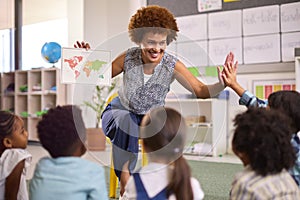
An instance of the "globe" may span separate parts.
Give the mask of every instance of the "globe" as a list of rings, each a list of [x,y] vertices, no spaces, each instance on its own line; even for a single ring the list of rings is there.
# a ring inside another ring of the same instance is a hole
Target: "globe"
[[[58,61],[61,57],[61,47],[58,43],[54,42],[47,42],[42,46],[41,53],[42,57],[48,62],[50,63],[54,63],[58,62]]]

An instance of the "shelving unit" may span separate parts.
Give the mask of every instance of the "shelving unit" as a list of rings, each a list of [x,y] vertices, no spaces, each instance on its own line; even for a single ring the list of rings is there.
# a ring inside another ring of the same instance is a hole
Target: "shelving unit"
[[[195,155],[205,155],[216,156],[221,155],[226,153],[227,147],[227,101],[223,99],[166,99],[166,103],[165,106],[173,108],[180,112],[184,117],[193,116],[205,116],[206,119],[206,123],[195,123],[189,126],[188,127],[188,132],[186,148],[185,153]]]
[[[40,69],[36,69],[27,71],[18,71],[6,73],[3,73],[1,77],[1,91],[0,95],[1,99],[1,110],[10,110],[23,118],[25,126],[29,134],[29,140],[34,141],[38,141],[36,126],[41,118],[42,113],[50,108],[54,107],[58,105],[64,105],[66,102],[66,86],[60,83],[60,70],[56,68],[44,68]]]

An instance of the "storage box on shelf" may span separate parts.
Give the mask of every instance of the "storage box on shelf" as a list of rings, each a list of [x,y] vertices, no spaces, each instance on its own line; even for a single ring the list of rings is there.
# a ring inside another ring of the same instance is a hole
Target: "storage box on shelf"
[[[227,101],[224,99],[166,99],[166,103],[165,106],[174,108],[181,113],[184,117],[188,118],[188,132],[186,148],[185,153],[195,155],[207,155],[216,156],[221,155],[226,153],[227,147]],[[196,121],[191,120],[191,115],[200,120]],[[205,115],[205,123],[203,121]]]
[[[17,71],[8,73],[4,73],[1,80],[2,81],[1,88],[2,109],[8,110],[12,108],[16,114],[22,117],[25,123],[25,127],[28,131],[29,135],[29,140],[34,141],[38,141],[36,126],[41,118],[41,116],[46,110],[57,105],[61,105],[65,104],[66,100],[66,86],[60,83],[60,70],[56,68],[40,68],[42,69],[37,69],[25,71]],[[15,87],[13,92],[7,92],[8,85],[13,83]]]

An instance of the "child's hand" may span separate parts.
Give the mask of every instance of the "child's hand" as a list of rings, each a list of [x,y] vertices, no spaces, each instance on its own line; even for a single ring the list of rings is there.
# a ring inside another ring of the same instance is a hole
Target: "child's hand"
[[[237,60],[234,65],[233,62],[229,62],[225,65],[224,66],[223,70],[221,74],[223,80],[226,86],[232,87],[233,85],[237,84],[236,75],[238,64]]]
[[[229,63],[233,63],[234,61],[234,54],[231,52],[229,52],[229,53],[226,57],[225,61],[224,66],[228,64]]]
[[[221,70],[220,66],[217,67],[218,73],[218,77],[220,84],[221,82],[223,86],[228,86],[226,82],[224,82],[223,78],[224,74],[223,76],[224,72],[224,70],[225,69]],[[234,54],[231,52],[228,53],[230,54],[227,54],[224,65],[224,69],[227,65],[228,65],[233,63],[234,61]]]
[[[78,41],[77,40],[75,45],[74,43],[74,48],[85,48],[87,50],[91,49],[90,48],[90,47],[89,43],[87,43],[83,41],[81,43]]]

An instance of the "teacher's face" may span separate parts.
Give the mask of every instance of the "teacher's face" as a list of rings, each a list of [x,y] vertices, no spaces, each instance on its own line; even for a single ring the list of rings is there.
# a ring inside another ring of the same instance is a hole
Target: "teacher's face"
[[[142,58],[144,63],[159,63],[167,46],[167,34],[148,32],[149,33],[145,33],[140,45],[142,50]]]

